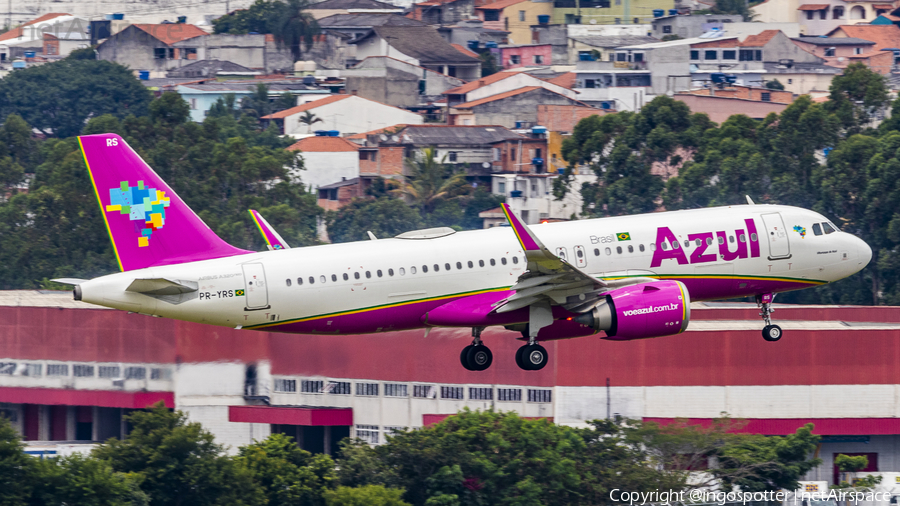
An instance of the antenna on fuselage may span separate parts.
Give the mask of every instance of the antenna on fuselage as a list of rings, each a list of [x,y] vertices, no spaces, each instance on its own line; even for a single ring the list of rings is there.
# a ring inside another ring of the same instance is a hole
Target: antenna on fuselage
[[[751,198],[749,195],[745,195],[747,202],[750,205],[755,205],[755,203]]]
[[[377,238],[371,231],[367,231],[368,238],[371,240],[377,240]]]

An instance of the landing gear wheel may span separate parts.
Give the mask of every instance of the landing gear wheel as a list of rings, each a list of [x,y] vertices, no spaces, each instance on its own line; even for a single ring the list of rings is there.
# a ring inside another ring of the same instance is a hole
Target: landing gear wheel
[[[492,363],[492,353],[489,348],[483,345],[476,346],[473,346],[468,350],[466,359],[469,365],[469,370],[480,371],[486,370]]]
[[[516,353],[517,363],[523,370],[540,370],[548,363],[548,355],[545,348],[538,344],[524,345]]]
[[[468,359],[468,355],[469,351],[476,347],[473,345],[469,345],[464,347],[460,355],[460,361],[463,367],[468,370],[476,370],[471,367]]]
[[[774,342],[780,340],[783,334],[780,326],[776,325],[766,325],[762,331],[763,338],[767,341]]]

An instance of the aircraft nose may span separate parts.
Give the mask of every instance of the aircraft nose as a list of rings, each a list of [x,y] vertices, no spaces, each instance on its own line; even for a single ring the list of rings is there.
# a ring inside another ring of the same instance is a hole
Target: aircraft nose
[[[866,242],[861,239],[857,238],[857,244],[859,263],[861,269],[868,265],[872,258],[872,249]]]

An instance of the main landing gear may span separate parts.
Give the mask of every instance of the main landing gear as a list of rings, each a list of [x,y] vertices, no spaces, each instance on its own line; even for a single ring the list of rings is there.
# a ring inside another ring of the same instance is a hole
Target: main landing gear
[[[780,340],[783,334],[781,327],[777,325],[772,325],[770,315],[774,311],[771,307],[772,301],[774,300],[775,294],[763,294],[756,296],[756,301],[761,311],[759,315],[763,317],[765,325],[762,331],[762,336],[766,341],[773,342]]]
[[[492,363],[492,353],[488,347],[483,344],[480,335],[485,327],[473,327],[472,331],[473,343],[465,347],[460,354],[460,360],[464,368],[473,371],[482,371],[487,369]]]
[[[535,342],[524,345],[517,350],[516,355],[516,362],[519,367],[524,370],[540,370],[548,363],[548,355],[546,349]]]

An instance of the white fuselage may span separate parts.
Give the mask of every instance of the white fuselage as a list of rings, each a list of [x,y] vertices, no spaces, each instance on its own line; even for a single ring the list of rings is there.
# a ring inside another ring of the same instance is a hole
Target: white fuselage
[[[135,312],[217,325],[302,333],[364,333],[425,326],[421,318],[428,310],[453,299],[488,290],[509,289],[526,270],[525,257],[511,228],[501,227],[426,239],[385,239],[262,252],[203,261],[122,272],[90,280],[81,285],[82,301]],[[872,256],[869,247],[857,237],[842,232],[814,235],[813,226],[828,221],[818,213],[788,206],[745,205],[537,225],[530,228],[549,250],[590,275],[605,278],[647,276],[679,280],[686,284],[692,300],[717,299],[793,290],[842,279],[862,269]],[[200,290],[181,296],[150,296],[125,290],[133,280],[144,278],[194,281]],[[678,250],[657,245],[668,231],[678,242]],[[753,256],[749,219],[756,228],[758,256]],[[722,251],[719,237],[728,251],[746,251],[742,256]]]

